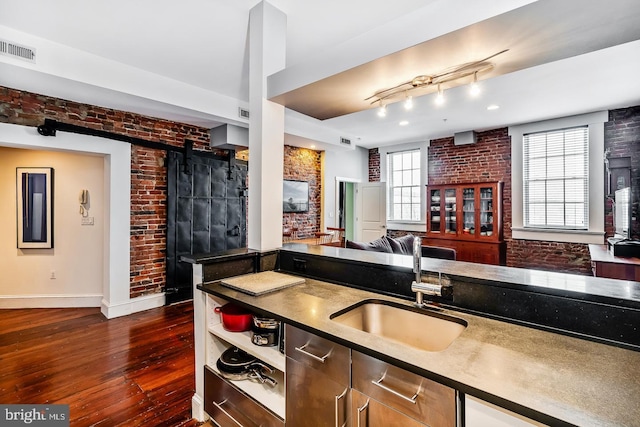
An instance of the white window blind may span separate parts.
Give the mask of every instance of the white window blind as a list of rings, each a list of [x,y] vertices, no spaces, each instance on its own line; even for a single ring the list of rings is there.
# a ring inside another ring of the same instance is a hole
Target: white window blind
[[[523,177],[524,227],[535,228],[549,228],[583,230],[588,229],[588,126],[528,134],[524,134],[524,164]]]
[[[388,179],[390,196],[389,199],[389,219],[397,221],[420,221],[421,194],[420,181],[421,172],[420,157],[420,149],[393,153],[388,154]]]

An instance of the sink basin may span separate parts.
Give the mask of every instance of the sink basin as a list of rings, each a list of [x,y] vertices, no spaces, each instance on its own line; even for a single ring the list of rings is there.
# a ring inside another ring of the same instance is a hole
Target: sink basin
[[[463,332],[467,325],[467,321],[440,313],[381,300],[366,300],[331,315],[332,320],[341,324],[415,348],[432,352],[444,350]]]

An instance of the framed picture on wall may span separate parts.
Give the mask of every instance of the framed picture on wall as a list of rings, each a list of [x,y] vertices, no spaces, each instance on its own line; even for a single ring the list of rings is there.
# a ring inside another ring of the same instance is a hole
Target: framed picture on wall
[[[307,212],[309,209],[309,183],[305,181],[285,180],[283,182],[283,212],[288,213]]]
[[[53,196],[53,168],[44,168],[20,167],[16,169],[17,193],[17,247],[21,249],[46,249],[53,248],[53,214],[52,210]]]

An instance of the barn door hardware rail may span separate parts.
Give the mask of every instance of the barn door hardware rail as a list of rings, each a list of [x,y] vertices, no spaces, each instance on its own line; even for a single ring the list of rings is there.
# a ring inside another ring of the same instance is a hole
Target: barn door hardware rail
[[[139,138],[91,128],[61,122],[51,119],[45,119],[44,124],[37,127],[38,133],[44,136],[56,136],[57,131],[67,132],[116,140],[147,148],[167,151],[172,151],[181,153],[185,155],[185,159],[191,159],[193,156],[193,141],[185,140],[184,147],[175,146],[160,142],[147,140]],[[198,156],[208,157],[225,160],[228,156],[223,156],[205,151],[197,151]],[[233,156],[234,153],[229,152],[229,156]]]

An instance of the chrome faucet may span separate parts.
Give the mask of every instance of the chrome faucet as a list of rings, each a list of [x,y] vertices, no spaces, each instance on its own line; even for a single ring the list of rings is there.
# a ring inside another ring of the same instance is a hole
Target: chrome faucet
[[[439,271],[437,278],[428,277],[426,282],[423,282],[421,271],[421,260],[422,256],[421,239],[420,237],[416,236],[413,242],[413,271],[415,274],[415,278],[411,286],[411,291],[416,293],[416,299],[415,304],[421,308],[424,304],[424,295],[437,296],[443,296],[442,274]],[[452,292],[451,286],[446,286],[444,289],[444,296],[450,296]],[[432,283],[436,281],[437,279],[437,283]]]

